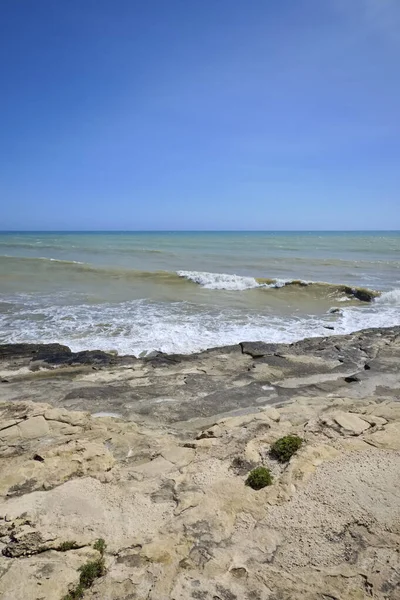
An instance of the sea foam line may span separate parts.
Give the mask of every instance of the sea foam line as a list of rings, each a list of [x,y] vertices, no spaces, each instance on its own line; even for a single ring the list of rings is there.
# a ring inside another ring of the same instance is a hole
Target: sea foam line
[[[220,290],[238,290],[238,291],[261,287],[265,285],[258,283],[254,277],[245,276],[241,276],[233,274],[227,274],[191,271],[177,271],[177,274],[181,277],[189,280],[207,289]]]
[[[5,254],[0,255],[0,259],[4,258],[11,259],[19,262],[30,261],[34,262],[35,261],[42,261],[59,263],[73,265],[71,264],[81,265],[85,265],[86,263],[79,261],[62,259],[58,259],[49,257],[42,257],[44,256],[38,257],[32,256],[28,257],[22,256],[17,256]]]
[[[27,304],[19,309],[17,322],[13,313],[7,312],[0,314],[0,343],[21,342],[49,343],[56,342],[70,346],[74,351],[88,349],[116,350],[121,354],[139,354],[159,350],[169,353],[189,353],[217,346],[222,346],[252,340],[280,343],[289,343],[306,337],[325,336],[350,333],[357,330],[373,327],[384,327],[400,325],[400,304],[380,302],[362,306],[343,307],[339,313],[308,316],[276,316],[238,309],[217,309],[199,306],[197,311],[193,312],[194,306],[183,302],[171,304],[153,303],[143,300],[137,300],[109,305],[79,305],[57,306],[50,302],[43,306],[34,308]],[[334,330],[326,330],[326,325],[334,326]]]

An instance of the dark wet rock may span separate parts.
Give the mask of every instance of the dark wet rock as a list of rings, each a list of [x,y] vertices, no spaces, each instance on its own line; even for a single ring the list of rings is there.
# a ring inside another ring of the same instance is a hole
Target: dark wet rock
[[[343,286],[343,290],[346,294],[355,298],[363,302],[370,302],[374,300],[379,294],[375,291],[363,288],[352,288],[347,286]]]
[[[52,353],[44,352],[39,352],[33,357],[33,361],[38,361],[40,360],[50,365],[84,365],[107,366],[118,364],[118,358],[116,355],[98,350],[92,350],[90,351],[85,351],[74,353],[70,352],[68,353],[58,352]]]
[[[8,344],[0,345],[0,360],[23,358],[30,358],[38,360],[43,360],[47,357],[56,356],[70,356],[72,353],[69,347],[58,344],[27,344]]]
[[[32,370],[36,370],[42,367],[49,367],[54,368],[68,366],[85,366],[104,367],[118,365],[127,365],[134,364],[137,359],[132,356],[123,356],[121,357],[114,353],[106,352],[99,350],[91,350],[76,352],[72,352],[69,347],[58,344],[8,344],[4,345],[0,345],[0,361],[7,361],[12,368],[17,368],[20,364],[28,362],[29,366]]]
[[[74,356],[71,350],[67,347],[61,347],[60,349],[56,348],[38,348],[37,352],[34,353],[32,357],[32,362],[39,361],[43,361],[49,364],[60,364],[67,363]]]
[[[170,355],[160,352],[156,353],[152,353],[148,356],[143,359],[146,362],[150,363],[154,367],[160,367],[167,366],[175,364],[179,364],[185,357],[178,355]]]
[[[277,351],[278,347],[283,345],[264,343],[265,342],[242,342],[240,344],[243,354],[247,354],[253,357],[253,358],[257,358],[269,355],[273,355]]]

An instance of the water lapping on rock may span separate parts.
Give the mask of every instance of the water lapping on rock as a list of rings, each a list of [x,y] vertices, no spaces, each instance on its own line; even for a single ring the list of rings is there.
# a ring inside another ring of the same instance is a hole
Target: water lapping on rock
[[[144,299],[128,301],[122,303],[90,304],[79,302],[79,296],[73,304],[66,304],[61,296],[36,297],[32,295],[15,297],[13,303],[2,303],[0,318],[0,342],[59,342],[70,346],[74,350],[93,349],[116,350],[120,353],[137,355],[154,351],[190,353],[212,347],[237,343],[244,340],[259,340],[267,342],[291,342],[307,337],[313,337],[336,333],[348,333],[364,328],[400,325],[400,303],[394,301],[396,293],[388,292],[372,303],[346,303],[334,308],[334,312],[327,311],[320,315],[277,315],[266,312],[262,314],[256,309],[246,310],[230,307],[219,307],[182,302],[150,302]]]

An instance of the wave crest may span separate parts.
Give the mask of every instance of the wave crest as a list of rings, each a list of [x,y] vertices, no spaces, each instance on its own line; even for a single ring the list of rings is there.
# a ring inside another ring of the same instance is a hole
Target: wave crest
[[[383,292],[380,297],[376,299],[376,303],[377,302],[381,304],[391,304],[400,305],[400,289],[395,289],[387,292]]]
[[[244,291],[255,289],[259,289],[267,291],[272,290],[284,295],[286,290],[291,299],[302,288],[314,298],[335,298],[339,301],[346,299],[364,302],[371,302],[379,298],[382,303],[396,304],[400,303],[399,290],[384,293],[372,289],[359,287],[351,287],[347,284],[331,283],[320,281],[307,281],[300,279],[277,279],[248,276],[244,276],[235,274],[182,270],[174,272],[161,270],[157,271],[141,271],[121,266],[109,267],[75,261],[43,257],[14,257],[3,255],[0,258],[0,267],[4,266],[9,262],[6,274],[9,270],[10,264],[15,263],[15,270],[24,263],[31,265],[37,264],[37,276],[44,271],[46,276],[49,269],[54,269],[60,273],[67,282],[69,271],[73,272],[74,280],[78,276],[85,277],[85,283],[89,284],[89,277],[103,280],[148,281],[160,285],[175,285],[196,284],[208,290]]]
[[[241,291],[258,288],[280,289],[285,288],[311,288],[311,293],[323,296],[340,296],[344,299],[354,299],[366,302],[370,302],[378,298],[382,293],[368,288],[355,287],[351,287],[347,285],[323,282],[311,281],[307,281],[299,279],[294,280],[258,278],[233,274],[203,272],[193,271],[177,271],[178,276],[199,285],[204,288],[212,290],[218,290]],[[398,302],[396,294],[391,302]]]
[[[233,274],[225,274],[205,272],[187,271],[177,271],[177,274],[181,277],[198,284],[207,289],[220,290],[230,290],[241,291],[254,288],[262,287],[264,284],[259,284],[255,278],[246,276],[240,276]]]

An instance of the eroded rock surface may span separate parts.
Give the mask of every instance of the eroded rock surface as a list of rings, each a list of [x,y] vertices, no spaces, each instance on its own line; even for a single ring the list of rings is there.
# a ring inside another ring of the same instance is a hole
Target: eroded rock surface
[[[106,574],[85,592],[84,599],[109,600],[365,600],[370,598],[397,600],[400,596],[400,329],[361,332],[350,336],[310,340],[287,346],[244,344],[185,357],[159,355],[145,360],[110,355],[110,362],[78,363],[66,347],[4,349],[1,356],[0,416],[0,597],[5,600],[60,600],[79,579],[79,567],[99,554],[92,546],[99,537],[106,541]],[[270,457],[271,444],[288,433],[300,435],[304,443],[287,464],[280,463]],[[272,471],[273,485],[256,492],[244,484],[251,468],[263,465]],[[69,357],[67,362],[42,359],[49,351]],[[121,414],[121,418],[92,415],[100,412]]]

